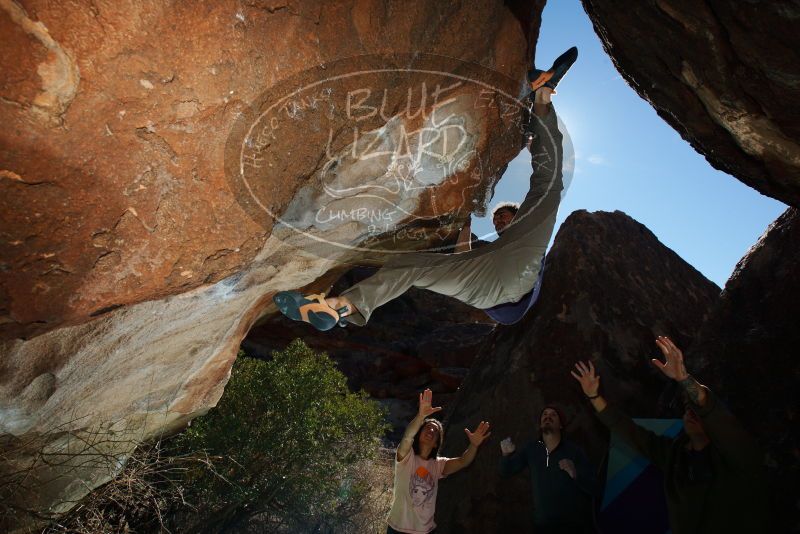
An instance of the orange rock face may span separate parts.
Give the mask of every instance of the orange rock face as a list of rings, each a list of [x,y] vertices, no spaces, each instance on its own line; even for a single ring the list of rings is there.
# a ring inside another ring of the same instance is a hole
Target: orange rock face
[[[513,11],[501,2],[398,2],[386,1],[197,3],[92,1],[63,3],[0,0],[0,281],[0,433],[21,436],[57,429],[76,433],[99,426],[124,427],[133,442],[176,427],[217,403],[240,342],[277,290],[306,286],[346,263],[381,260],[367,249],[399,250],[433,246],[452,233],[469,211],[479,209],[502,166],[516,154],[517,132],[509,105],[520,96],[543,2]],[[295,100],[309,120],[296,120],[274,141],[251,131],[274,100],[319,79],[322,71],[366,65],[375,68],[388,56],[395,75],[371,80],[372,97],[389,90],[384,113],[358,121],[370,100],[347,107],[347,95],[367,85],[328,84],[333,110],[327,116],[307,98]],[[333,213],[354,213],[353,187],[383,191],[383,200],[398,210],[380,232],[369,228],[368,220],[304,220],[323,206]],[[81,493],[79,478],[99,485],[110,473],[71,472],[64,480],[21,497],[41,511]],[[435,104],[429,99],[416,114],[401,114],[410,89],[452,82],[454,74],[463,78],[450,92],[452,113],[442,114],[431,124]],[[374,158],[347,157],[372,142],[366,131],[379,131],[390,147]],[[263,158],[248,196],[243,193],[241,157]],[[446,126],[461,130],[453,148],[444,138],[423,137]],[[423,167],[409,165],[412,153],[423,156]],[[402,153],[402,143],[429,148]],[[362,125],[361,135],[353,138],[353,122]],[[124,456],[131,444],[113,452]]]
[[[272,229],[270,223],[256,224],[236,202],[224,175],[225,142],[237,119],[266,89],[310,67],[343,58],[372,53],[432,52],[482,64],[520,81],[526,62],[522,26],[512,14],[497,6],[472,4],[456,9],[422,3],[418,6],[380,2],[294,3],[272,7],[263,3],[194,5],[159,2],[100,2],[56,5],[29,1],[22,8],[9,0],[0,12],[3,36],[0,150],[0,195],[3,205],[0,292],[4,304],[0,324],[4,337],[29,337],[62,325],[83,322],[118,307],[185,291],[232,275],[253,259]],[[269,181],[273,206],[279,210],[287,205],[299,187],[300,168],[294,178]],[[296,148],[290,163],[319,159],[319,145],[304,146],[304,132],[298,128],[281,139]],[[486,123],[486,133],[497,129]]]

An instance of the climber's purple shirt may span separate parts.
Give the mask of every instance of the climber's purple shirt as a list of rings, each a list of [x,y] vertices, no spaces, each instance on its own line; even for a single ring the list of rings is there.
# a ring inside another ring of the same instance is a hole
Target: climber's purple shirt
[[[532,290],[524,295],[519,301],[511,303],[505,303],[483,310],[489,317],[501,324],[508,325],[514,324],[521,320],[527,312],[535,303],[538,298],[540,292],[543,273],[544,269],[544,264],[532,289]]]

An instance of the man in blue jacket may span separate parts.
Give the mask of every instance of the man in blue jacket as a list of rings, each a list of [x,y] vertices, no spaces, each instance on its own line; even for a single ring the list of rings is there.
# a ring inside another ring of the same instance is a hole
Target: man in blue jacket
[[[534,531],[538,534],[586,534],[594,532],[593,498],[597,495],[597,482],[595,472],[582,449],[563,437],[563,425],[565,420],[561,411],[556,406],[546,406],[540,416],[541,440],[531,441],[518,451],[509,437],[501,442],[502,459],[500,465],[500,474],[504,477],[514,475],[525,468],[529,468],[533,503]]]

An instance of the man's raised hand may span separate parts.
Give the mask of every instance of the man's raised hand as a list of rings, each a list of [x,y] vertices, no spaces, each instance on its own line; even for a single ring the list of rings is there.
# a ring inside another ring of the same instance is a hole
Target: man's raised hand
[[[664,375],[678,382],[684,389],[693,403],[699,406],[704,406],[707,398],[707,389],[688,374],[684,362],[682,351],[666,336],[659,336],[655,341],[665,358],[665,362],[655,359],[651,360],[654,366],[658,368]]]
[[[482,444],[484,440],[490,436],[489,427],[490,427],[489,422],[481,421],[474,432],[470,432],[468,428],[464,429],[470,443],[476,447],[478,447]]]
[[[577,362],[575,365],[575,371],[570,371],[571,374],[580,384],[584,394],[588,397],[597,397],[599,389],[600,379],[596,372],[592,362],[588,361],[589,362]]]
[[[432,414],[442,410],[442,407],[432,407],[432,391],[429,389],[427,389],[419,395],[419,401],[418,416],[422,418],[428,417]]]
[[[682,352],[667,336],[658,336],[656,340],[657,345],[661,351],[665,358],[665,363],[655,358],[651,360],[652,364],[662,372],[666,376],[679,382],[688,378],[688,374],[685,367]]]

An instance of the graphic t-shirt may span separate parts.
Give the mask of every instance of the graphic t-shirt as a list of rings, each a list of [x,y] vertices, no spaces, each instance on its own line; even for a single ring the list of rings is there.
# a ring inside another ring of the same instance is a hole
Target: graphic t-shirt
[[[443,471],[448,458],[439,457],[425,460],[411,451],[402,461],[395,460],[394,491],[393,501],[387,523],[395,530],[410,534],[427,534],[435,528],[434,515],[439,479],[444,478]]]

